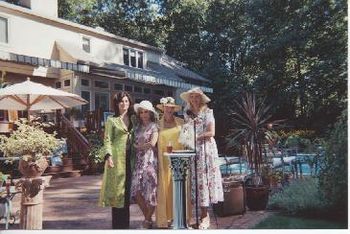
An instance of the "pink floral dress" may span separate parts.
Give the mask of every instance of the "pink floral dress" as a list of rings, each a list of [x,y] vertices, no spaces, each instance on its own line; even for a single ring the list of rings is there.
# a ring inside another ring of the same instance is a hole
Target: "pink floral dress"
[[[145,150],[136,150],[136,161],[135,170],[133,174],[131,189],[131,197],[134,198],[137,191],[140,191],[142,195],[148,204],[153,206],[157,205],[156,197],[157,185],[157,147],[153,147]],[[141,125],[138,126],[135,131],[135,143],[139,144],[143,144],[151,141],[153,134],[159,130],[156,124],[152,122],[148,126],[144,127]]]
[[[208,207],[212,204],[214,204],[224,200],[223,194],[222,179],[220,170],[219,165],[217,160],[218,156],[218,151],[215,139],[212,136],[210,139],[204,140],[197,140],[196,145],[197,154],[196,155],[197,165],[198,199],[198,203],[200,207]],[[215,121],[212,109],[206,108],[200,112],[196,118],[196,135],[198,136],[207,130],[208,125],[211,123],[215,125]],[[195,201],[195,165],[193,160],[191,166],[192,192],[192,200]],[[189,123],[193,123],[193,121],[185,112],[185,122]]]

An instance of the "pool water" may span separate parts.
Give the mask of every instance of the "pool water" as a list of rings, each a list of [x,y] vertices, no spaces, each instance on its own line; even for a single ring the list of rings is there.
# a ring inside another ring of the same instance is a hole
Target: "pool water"
[[[220,166],[220,170],[222,175],[237,174],[249,174],[250,170],[247,163],[243,163],[241,164],[236,164],[226,165],[224,164]],[[304,164],[301,164],[302,174],[305,175],[311,175],[311,169],[309,164],[306,163],[302,163]],[[286,166],[285,169],[286,171],[290,171],[291,173],[291,166]],[[314,174],[314,168],[312,168],[312,174]]]

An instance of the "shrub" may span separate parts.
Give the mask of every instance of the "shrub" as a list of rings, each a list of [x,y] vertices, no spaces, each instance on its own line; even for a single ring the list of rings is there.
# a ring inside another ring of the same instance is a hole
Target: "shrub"
[[[97,164],[103,162],[103,158],[105,150],[104,151],[104,146],[102,137],[97,132],[93,132],[91,133],[86,135],[86,137],[90,144],[89,155],[89,160],[94,163]]]
[[[338,212],[342,214],[347,214],[348,200],[348,180],[347,182],[348,175],[347,164],[348,166],[347,156],[348,158],[347,149],[347,110],[345,110],[340,117],[335,125],[333,130],[329,134],[328,140],[326,144],[325,151],[325,155],[319,177],[319,183],[322,193],[331,209]]]
[[[280,144],[285,147],[290,148],[297,148],[300,152],[310,153],[314,151],[315,137],[315,131],[307,130],[298,130],[286,131],[280,130],[282,131],[278,131],[278,133],[280,137]]]
[[[270,197],[268,207],[271,209],[278,209],[283,211],[289,214],[302,214],[306,215],[318,212],[325,208],[325,204],[323,198],[320,194],[318,184],[318,178],[307,178],[302,180],[294,180],[280,192],[274,194]]]
[[[56,133],[52,134],[46,133],[43,129],[42,124],[34,122],[28,123],[28,121],[24,119],[16,121],[17,129],[12,132],[10,136],[0,135],[0,149],[4,154],[4,156],[10,157],[14,157],[18,156],[25,160],[30,160],[35,161],[43,157],[51,155],[54,150],[58,148],[59,144],[59,140],[55,137]]]

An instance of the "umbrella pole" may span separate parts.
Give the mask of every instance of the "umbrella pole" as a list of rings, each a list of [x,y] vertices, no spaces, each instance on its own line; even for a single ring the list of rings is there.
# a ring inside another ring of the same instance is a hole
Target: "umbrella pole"
[[[30,107],[30,98],[28,94],[27,97],[27,118],[29,123],[30,121],[30,115],[29,111]]]

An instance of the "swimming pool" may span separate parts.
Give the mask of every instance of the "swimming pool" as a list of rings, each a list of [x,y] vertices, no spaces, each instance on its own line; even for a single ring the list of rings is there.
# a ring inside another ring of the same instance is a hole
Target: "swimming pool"
[[[316,169],[315,162],[308,164],[311,161],[306,159],[316,156],[313,154],[298,154],[297,157],[294,156],[284,157],[284,170],[287,172],[291,172],[295,171],[294,163],[296,158],[300,159],[301,160],[297,163],[298,167],[297,168],[299,174],[301,165],[301,170],[303,175],[313,175],[319,172],[319,164]],[[237,174],[249,174],[251,171],[249,167],[247,162],[239,157],[226,157],[226,160],[223,156],[219,158],[220,170],[222,175]],[[274,158],[272,163],[274,168],[281,168],[282,164],[281,158]],[[310,164],[313,166],[311,168]]]

